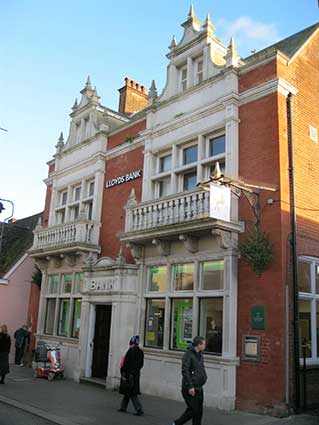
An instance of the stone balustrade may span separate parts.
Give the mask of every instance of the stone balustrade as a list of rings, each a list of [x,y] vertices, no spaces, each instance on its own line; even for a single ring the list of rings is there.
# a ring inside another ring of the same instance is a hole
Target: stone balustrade
[[[209,217],[209,192],[196,190],[196,191],[185,194],[171,196],[151,201],[140,203],[128,203],[126,210],[126,219],[125,232],[129,232],[149,229],[167,225],[181,223],[196,220],[203,218]]]
[[[98,227],[93,223],[86,220],[53,226],[46,228],[39,226],[34,230],[34,241],[31,250],[32,251],[40,249],[46,249],[65,246],[69,245],[82,244],[98,245]]]

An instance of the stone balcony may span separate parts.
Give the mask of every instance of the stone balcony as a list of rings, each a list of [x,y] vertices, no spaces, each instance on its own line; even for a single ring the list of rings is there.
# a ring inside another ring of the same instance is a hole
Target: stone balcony
[[[33,245],[29,251],[32,257],[38,257],[67,253],[71,254],[78,251],[91,252],[100,253],[99,240],[99,224],[93,222],[85,219],[81,219],[76,221],[48,227],[49,228],[43,228],[40,224],[35,228]]]
[[[171,240],[178,239],[188,243],[195,240],[201,235],[211,231],[213,235],[228,236],[234,233],[238,233],[243,231],[243,223],[234,221],[228,222],[214,219],[209,216],[210,201],[210,192],[199,190],[173,195],[167,197],[139,203],[137,203],[134,192],[131,194],[126,206],[126,213],[125,232],[118,235],[120,239],[130,246],[134,245],[144,245],[149,242],[156,245],[159,240]]]

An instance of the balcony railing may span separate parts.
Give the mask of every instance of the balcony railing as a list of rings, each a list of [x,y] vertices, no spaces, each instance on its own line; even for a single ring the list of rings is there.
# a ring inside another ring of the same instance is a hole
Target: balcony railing
[[[184,194],[178,195],[141,203],[137,204],[132,198],[128,203],[126,209],[126,219],[125,232],[139,231],[174,224],[187,222],[209,217],[209,192],[203,191],[197,191]]]
[[[71,223],[58,225],[47,228],[43,228],[38,225],[34,232],[34,242],[31,251],[40,250],[59,248],[68,247],[66,246],[81,244],[98,245],[98,226],[88,220],[84,220]]]

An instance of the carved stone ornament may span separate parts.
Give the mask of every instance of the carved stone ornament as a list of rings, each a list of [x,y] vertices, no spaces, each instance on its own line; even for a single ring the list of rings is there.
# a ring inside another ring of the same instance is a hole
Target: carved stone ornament
[[[35,261],[36,266],[42,271],[46,271],[48,267],[49,263],[50,262],[46,259],[42,258],[36,258]]]
[[[182,241],[183,241],[185,247],[190,253],[194,253],[198,251],[198,239],[199,238],[188,235],[183,234],[179,235],[179,240]]]
[[[154,239],[153,238],[152,243],[158,249],[159,255],[166,256],[168,256],[170,253],[170,242],[166,240]]]
[[[71,267],[75,266],[77,257],[78,256],[73,254],[69,254],[63,255],[62,253],[62,257],[64,257],[64,261],[67,266]]]
[[[143,251],[143,247],[144,246],[131,243],[127,243],[126,247],[127,246],[129,248],[134,259],[140,259],[142,256]]]
[[[121,244],[118,256],[116,260],[119,265],[123,265],[126,264],[126,260],[123,249],[123,247]]]
[[[236,248],[235,243],[235,241],[233,240],[231,232],[219,229],[213,229],[211,232],[213,236],[218,237],[219,239],[220,247],[223,249]]]
[[[56,256],[52,255],[53,256],[47,256],[46,258],[48,262],[49,262],[51,267],[58,268],[60,268],[62,265],[62,260],[60,256]]]

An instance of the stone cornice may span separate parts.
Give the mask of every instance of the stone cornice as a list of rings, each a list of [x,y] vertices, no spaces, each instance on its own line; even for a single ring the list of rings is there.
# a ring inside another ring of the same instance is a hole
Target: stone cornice
[[[278,92],[283,94],[283,95],[287,96],[289,92],[295,95],[298,91],[297,89],[285,80],[281,78],[277,78],[250,89],[243,92],[239,95],[240,102],[240,106],[259,99],[270,94]]]

